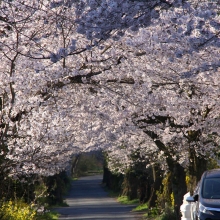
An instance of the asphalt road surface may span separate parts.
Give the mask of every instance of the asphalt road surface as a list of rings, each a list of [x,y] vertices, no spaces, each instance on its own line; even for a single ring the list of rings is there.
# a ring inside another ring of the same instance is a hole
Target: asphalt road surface
[[[82,177],[78,180],[72,182],[72,187],[65,200],[69,207],[62,207],[55,209],[60,215],[59,220],[109,220],[139,220],[142,218],[137,214],[130,211],[136,206],[130,205],[123,205],[118,203],[115,198],[110,198],[107,192],[105,192],[101,185],[102,179],[102,175],[97,175],[95,176]]]

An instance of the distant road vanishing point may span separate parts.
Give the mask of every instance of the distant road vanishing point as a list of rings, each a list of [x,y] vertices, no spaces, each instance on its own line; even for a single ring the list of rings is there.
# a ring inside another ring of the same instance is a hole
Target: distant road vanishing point
[[[58,220],[118,220],[139,220],[142,218],[137,214],[130,211],[136,206],[132,205],[123,205],[118,203],[114,198],[110,198],[107,192],[105,192],[101,185],[102,179],[102,175],[98,175],[94,176],[81,177],[79,180],[72,182],[72,187],[65,200],[69,207],[64,207],[56,208],[56,210],[60,215]]]

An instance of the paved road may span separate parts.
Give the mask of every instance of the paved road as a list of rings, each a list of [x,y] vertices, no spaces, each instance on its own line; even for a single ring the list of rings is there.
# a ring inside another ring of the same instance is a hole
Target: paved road
[[[108,197],[108,195],[101,186],[102,176],[100,175],[93,176],[83,177],[76,181],[73,181],[71,189],[68,195],[65,200],[70,207],[65,207],[57,208],[56,210],[60,215],[59,220],[83,220],[81,219],[88,220],[118,220],[116,219],[123,220],[137,220],[142,219],[130,211],[135,207],[132,205],[124,205],[120,204],[113,198]]]

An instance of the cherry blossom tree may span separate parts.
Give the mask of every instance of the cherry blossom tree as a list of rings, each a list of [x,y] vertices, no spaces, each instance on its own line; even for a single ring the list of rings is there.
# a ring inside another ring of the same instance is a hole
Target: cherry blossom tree
[[[54,149],[51,153],[57,155],[67,149],[70,155],[77,151],[78,147],[72,147],[73,143],[84,148],[101,145],[110,146],[112,141],[118,138],[121,128],[121,121],[118,126],[118,131],[113,132],[116,126],[114,117],[111,121],[108,115],[114,115],[115,111],[111,111],[107,114],[102,114],[108,106],[118,102],[117,98],[111,101],[105,100],[106,95],[115,95],[114,89],[109,89],[99,85],[99,79],[95,79],[96,76],[112,70],[113,66],[118,66],[123,58],[123,45],[119,42],[110,50],[112,54],[106,53],[114,42],[116,34],[110,34],[112,28],[116,30],[120,28],[113,25],[118,18],[118,14],[114,21],[109,19],[116,8],[120,6],[125,10],[126,15],[121,22],[124,29],[130,26],[130,17],[143,12],[144,9],[148,8],[149,4],[138,3],[108,2],[86,2],[52,1],[28,1],[24,2],[18,1],[3,1],[1,5],[1,60],[2,64],[1,74],[2,112],[2,135],[3,145],[7,139],[8,159],[18,162],[19,170],[12,171],[15,173],[21,172],[25,166],[25,172],[36,170],[38,164],[45,161],[38,159],[49,149]],[[99,10],[101,18],[109,22],[108,26],[101,24],[99,32],[95,33],[92,26],[88,26],[86,36],[82,35],[83,22],[91,23],[96,10]],[[134,79],[125,77],[120,80],[120,84],[134,84]],[[104,79],[110,84],[117,84],[118,77],[110,76]],[[106,93],[103,97],[99,94],[95,95],[97,86]],[[69,110],[71,107],[70,103],[78,107],[70,114]],[[98,111],[96,107],[91,108],[91,104],[97,103],[101,107]],[[131,11],[131,7],[138,5],[135,13]],[[95,115],[98,120],[88,123]],[[110,7],[102,12],[106,4]],[[101,104],[96,101],[102,97]],[[98,136],[100,130],[106,131]],[[60,150],[60,143],[65,146]],[[117,37],[123,34],[117,32]],[[48,167],[43,163],[43,168]],[[67,97],[66,101],[61,97]],[[54,143],[54,137],[58,138]],[[53,145],[59,145],[58,149]],[[95,34],[91,39],[91,34]],[[123,114],[118,111],[118,115]],[[105,122],[109,118],[109,123]],[[74,123],[74,127],[69,126]],[[52,162],[50,153],[49,157]],[[135,20],[139,20],[138,16]],[[58,137],[62,137],[60,141]]]
[[[73,154],[85,151],[100,149],[109,150],[111,156],[127,167],[133,162],[128,158],[136,149],[153,163],[160,161],[164,170],[178,166],[184,173],[184,168],[190,167],[195,158],[205,158],[215,157],[219,142],[219,82],[220,22],[218,1],[176,0],[137,1],[123,0],[83,0],[77,1],[63,0],[25,1],[15,0],[11,1],[3,0],[0,6],[0,65],[1,147],[1,155],[5,158],[2,167],[6,167],[12,175],[35,173],[49,175],[65,168]],[[175,199],[180,201],[181,194]]]

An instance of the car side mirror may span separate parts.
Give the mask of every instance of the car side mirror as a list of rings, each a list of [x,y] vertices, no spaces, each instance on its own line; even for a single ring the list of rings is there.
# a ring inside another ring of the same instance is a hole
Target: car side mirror
[[[194,197],[190,196],[191,197],[187,197],[186,200],[188,202],[195,202],[195,201]]]
[[[194,195],[186,198],[187,203],[188,202],[194,202],[198,201],[198,194],[196,194]]]
[[[199,196],[200,195],[197,194],[193,195],[194,201],[198,201]]]

